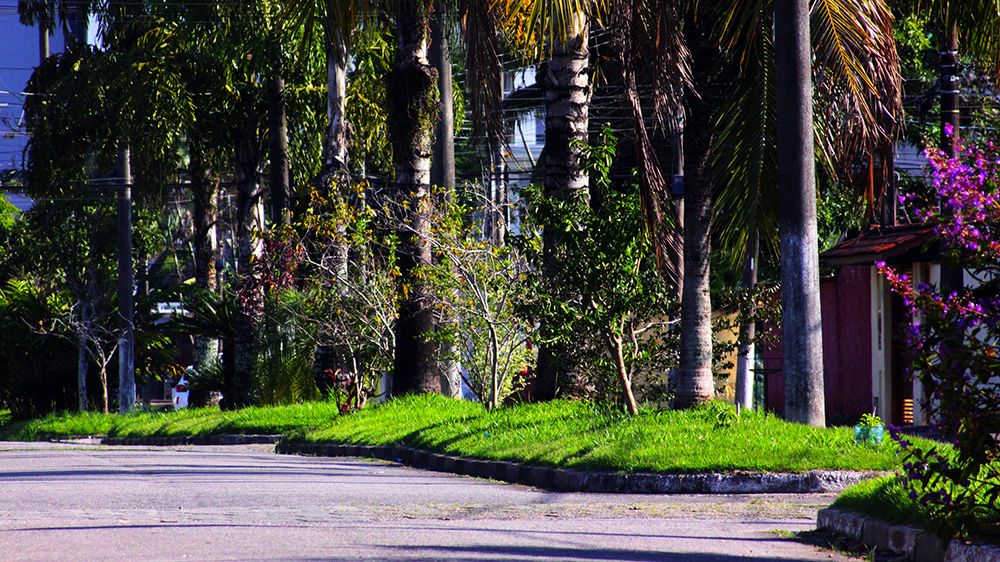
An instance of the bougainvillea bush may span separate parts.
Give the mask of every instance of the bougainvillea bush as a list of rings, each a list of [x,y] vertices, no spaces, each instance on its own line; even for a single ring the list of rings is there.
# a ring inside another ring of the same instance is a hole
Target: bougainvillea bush
[[[931,166],[932,195],[925,200],[910,194],[902,198],[907,205],[914,207],[917,219],[937,226],[944,262],[963,267],[977,279],[962,290],[943,295],[937,287],[913,284],[910,278],[883,263],[876,264],[909,309],[913,320],[906,337],[912,360],[912,374],[922,382],[928,397],[927,406],[941,433],[952,440],[954,447],[918,447],[890,427],[892,434],[907,456],[902,476],[910,497],[935,517],[942,537],[1000,533],[1000,447],[997,440],[1000,429],[1000,222],[1000,148],[990,141],[976,143],[961,143],[954,159],[933,148],[927,151]]]

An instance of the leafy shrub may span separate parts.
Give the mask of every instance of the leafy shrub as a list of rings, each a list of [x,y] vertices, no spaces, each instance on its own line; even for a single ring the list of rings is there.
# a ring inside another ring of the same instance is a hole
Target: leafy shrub
[[[903,477],[911,499],[925,507],[935,519],[942,537],[966,535],[987,530],[982,522],[1000,522],[1000,444],[995,437],[1000,431],[1000,315],[1000,149],[990,142],[980,146],[960,144],[957,158],[948,158],[938,150],[928,149],[937,204],[922,201],[910,194],[902,199],[917,207],[916,218],[935,225],[944,246],[945,260],[975,272],[980,284],[943,295],[936,288],[926,285],[914,286],[909,276],[895,271],[884,263],[877,264],[914,318],[905,339],[913,359],[913,373],[922,383],[930,398],[926,406],[943,433],[953,440],[954,448],[918,446],[891,427],[889,432],[905,452],[906,462]]]
[[[50,319],[61,314],[68,304],[55,298],[47,298],[35,287],[25,281],[9,281],[5,287],[0,288],[0,403],[10,409],[11,417],[23,419],[72,408],[76,403],[76,351],[64,333],[46,331]]]

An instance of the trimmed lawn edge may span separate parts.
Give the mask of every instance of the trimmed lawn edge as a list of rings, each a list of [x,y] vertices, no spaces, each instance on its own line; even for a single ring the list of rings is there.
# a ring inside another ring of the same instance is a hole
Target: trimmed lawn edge
[[[311,456],[375,458],[422,469],[483,478],[565,492],[654,494],[743,494],[766,493],[827,493],[840,491],[861,481],[880,476],[886,473],[830,470],[814,470],[802,473],[719,472],[678,474],[662,473],[599,471],[559,468],[504,461],[460,457],[411,447],[287,442],[279,442],[275,453]]]
[[[817,528],[839,534],[860,541],[869,547],[894,552],[916,562],[964,562],[1000,560],[1000,546],[991,544],[952,540],[945,547],[940,538],[933,533],[912,525],[895,524],[873,516],[839,508],[832,507],[819,510],[817,517]]]

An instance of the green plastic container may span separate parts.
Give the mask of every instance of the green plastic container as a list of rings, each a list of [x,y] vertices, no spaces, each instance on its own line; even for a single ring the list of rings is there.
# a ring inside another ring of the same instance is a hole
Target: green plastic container
[[[854,428],[854,439],[857,444],[867,444],[879,446],[883,443],[885,429],[883,425],[868,427],[870,426],[856,425]]]

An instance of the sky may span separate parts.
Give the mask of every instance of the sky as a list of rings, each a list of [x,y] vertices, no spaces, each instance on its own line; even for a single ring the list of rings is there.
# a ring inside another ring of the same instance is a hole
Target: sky
[[[23,152],[27,139],[28,132],[24,127],[23,117],[24,91],[33,69],[39,62],[39,37],[37,28],[23,25],[19,22],[16,0],[0,0],[0,170],[22,167]],[[59,29],[50,40],[51,52],[56,53],[62,51],[64,44],[62,33]],[[95,26],[92,21],[88,40],[93,44]]]

